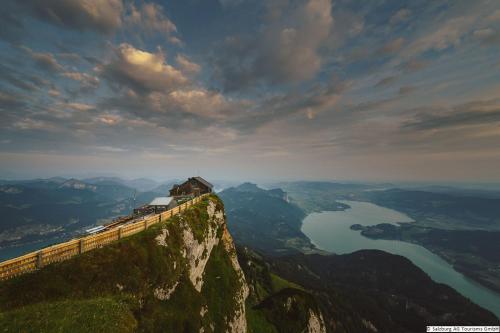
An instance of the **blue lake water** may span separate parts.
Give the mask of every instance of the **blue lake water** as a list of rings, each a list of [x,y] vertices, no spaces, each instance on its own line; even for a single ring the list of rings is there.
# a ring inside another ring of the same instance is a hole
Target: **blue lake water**
[[[72,238],[69,236],[62,236],[58,237],[54,237],[47,240],[40,241],[24,244],[17,246],[8,247],[4,248],[0,248],[0,262],[6,260],[14,258],[31,252],[39,250],[45,247],[63,242]]]
[[[453,267],[441,258],[419,245],[398,241],[369,239],[361,235],[359,231],[350,230],[352,224],[373,225],[383,223],[412,222],[411,218],[406,215],[396,211],[369,203],[353,201],[340,201],[347,204],[352,208],[342,211],[330,211],[309,214],[303,221],[302,230],[318,248],[338,254],[350,253],[362,249],[376,249],[403,256],[409,259],[428,274],[434,281],[447,284],[477,304],[493,312],[500,318],[500,294],[493,291],[467,278],[459,272],[455,271]]]

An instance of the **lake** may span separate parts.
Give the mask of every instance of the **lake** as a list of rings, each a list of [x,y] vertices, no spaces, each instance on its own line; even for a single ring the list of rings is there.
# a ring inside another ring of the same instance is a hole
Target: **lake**
[[[438,256],[421,246],[405,242],[388,240],[376,240],[367,238],[361,235],[359,231],[350,230],[350,226],[354,224],[369,225],[374,225],[382,223],[413,222],[408,216],[399,212],[370,203],[353,201],[339,201],[352,207],[344,211],[330,211],[309,214],[303,221],[302,230],[318,248],[338,254],[350,253],[362,249],[376,249],[403,256],[409,259],[428,274],[434,281],[447,284],[477,304],[493,312],[500,318],[500,294],[480,285],[454,270],[452,266]]]

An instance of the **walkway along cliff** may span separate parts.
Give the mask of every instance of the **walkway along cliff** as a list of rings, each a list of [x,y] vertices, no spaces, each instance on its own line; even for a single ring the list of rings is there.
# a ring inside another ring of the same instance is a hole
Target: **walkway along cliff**
[[[29,253],[0,263],[0,280],[4,280],[12,277],[39,269],[51,263],[66,260],[76,255],[98,248],[102,247],[113,242],[142,231],[155,224],[168,219],[202,200],[207,194],[194,198],[174,208],[127,225],[119,226],[98,234],[72,240],[45,248],[41,250]]]
[[[10,332],[9,327],[24,331],[33,331],[31,324],[36,323],[42,331],[73,331],[75,323],[83,327],[80,331],[90,331],[99,321],[98,331],[115,332],[154,331],[169,332],[245,332],[247,328],[245,312],[245,301],[248,295],[248,287],[237,259],[233,241],[227,229],[222,202],[214,195],[210,194],[196,199],[180,208],[165,212],[124,233],[121,240],[117,229],[98,236],[99,241],[87,236],[84,244],[109,244],[102,248],[92,245],[93,251],[84,250],[79,256],[80,248],[76,247],[67,254],[68,259],[47,266],[33,272],[0,282],[0,330]],[[40,314],[44,315],[44,321],[33,318]],[[73,317],[61,323],[63,317],[68,318]],[[136,230],[137,234],[127,237]]]

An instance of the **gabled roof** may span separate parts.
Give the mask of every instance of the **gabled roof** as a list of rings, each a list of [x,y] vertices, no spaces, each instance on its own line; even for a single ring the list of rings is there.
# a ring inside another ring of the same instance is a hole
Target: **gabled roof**
[[[172,202],[173,198],[174,197],[155,197],[157,198],[153,199],[149,205],[150,206],[167,206]]]
[[[192,179],[194,179],[200,182],[206,186],[210,188],[213,188],[213,185],[201,177],[197,176],[196,177],[192,177]]]

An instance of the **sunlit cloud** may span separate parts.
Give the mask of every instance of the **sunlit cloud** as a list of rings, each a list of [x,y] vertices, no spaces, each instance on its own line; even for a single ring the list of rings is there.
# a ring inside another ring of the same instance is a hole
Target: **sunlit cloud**
[[[393,175],[410,178],[433,177],[432,171],[421,174],[422,164],[440,174],[449,166],[480,164],[481,175],[469,167],[461,171],[470,178],[500,179],[499,171],[493,169],[491,159],[497,158],[499,131],[498,79],[500,36],[500,5],[494,1],[449,2],[444,4],[405,1],[391,6],[378,3],[320,0],[278,1],[217,1],[208,10],[196,1],[48,0],[7,1],[0,9],[0,107],[2,118],[0,125],[0,171],[31,170],[27,165],[38,165],[55,174],[64,168],[102,170],[123,168],[123,172],[183,173],[186,165],[204,165],[208,173],[246,177],[281,177],[304,178],[300,170],[309,170],[313,178],[389,178]],[[132,163],[127,163],[131,156],[141,156]]]

